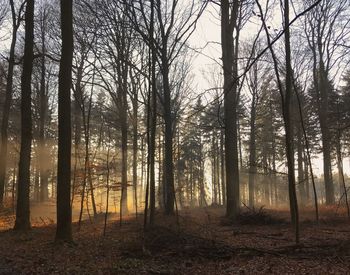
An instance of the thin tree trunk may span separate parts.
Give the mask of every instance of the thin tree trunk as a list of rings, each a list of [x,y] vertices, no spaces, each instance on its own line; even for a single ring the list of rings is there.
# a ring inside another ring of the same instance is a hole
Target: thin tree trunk
[[[122,160],[122,166],[121,187],[121,207],[120,211],[122,215],[123,215],[128,213],[128,202],[127,204],[128,199],[127,192],[128,192],[127,187],[128,183],[127,182],[127,156],[128,144],[127,146],[128,139],[127,118],[127,107],[126,96],[126,92],[127,91],[123,92],[122,101],[123,101],[122,105],[121,116],[121,128],[122,138],[121,142]]]
[[[300,201],[302,206],[304,206],[306,202],[306,198],[305,183],[303,167],[303,154],[302,139],[302,135],[301,130],[299,125],[297,128],[297,155],[298,177],[298,181],[300,196]]]
[[[286,62],[286,87],[284,107],[283,109],[285,126],[286,138],[286,151],[288,166],[288,183],[291,217],[292,222],[295,228],[295,239],[296,243],[299,243],[299,219],[298,206],[296,192],[294,168],[294,159],[293,136],[293,128],[290,110],[291,106],[292,94],[292,85],[293,83],[291,61],[290,36],[290,30],[288,27],[285,32],[285,40]],[[289,0],[284,0],[284,22],[285,26],[289,26]]]
[[[220,154],[221,172],[221,181],[222,189],[223,205],[226,206],[226,190],[225,181],[225,162],[224,145],[224,131],[222,130],[220,130]]]
[[[343,190],[345,198],[345,202],[347,211],[347,215],[350,220],[350,209],[348,200],[348,196],[345,180],[343,169],[343,163],[341,150],[340,139],[341,134],[339,132],[341,130],[338,130],[338,133],[339,146],[337,146],[337,153],[339,168],[339,172],[341,176],[341,183],[342,181]],[[342,196],[341,194],[340,198],[340,200]]]
[[[15,61],[15,50],[17,38],[17,32],[20,24],[20,20],[17,21],[16,16],[14,2],[13,0],[10,0],[11,11],[12,15],[12,34],[10,50],[8,64],[8,70],[6,80],[6,89],[5,100],[3,108],[1,124],[0,150],[0,209],[3,205],[4,191],[6,174],[7,158],[8,134],[9,115],[12,102],[13,90],[13,76]],[[20,13],[18,16],[21,17]]]
[[[164,100],[164,110],[165,132],[165,144],[164,148],[165,152],[164,167],[164,171],[165,203],[165,215],[174,215],[174,200],[175,196],[174,189],[174,182],[173,159],[173,122],[171,108],[171,94],[169,76],[169,69],[166,57],[163,56],[162,72],[163,78]]]
[[[16,177],[17,173],[16,168],[17,164],[16,162],[13,170],[12,190],[12,205],[13,213],[15,213],[15,207],[16,191],[16,182],[17,184]]]
[[[255,92],[257,91],[253,91],[253,95],[251,108],[250,125],[250,129],[249,150],[249,181],[248,179],[249,185],[249,207],[254,207],[254,203],[255,197],[254,199],[255,187],[255,179],[257,170],[256,163],[256,138],[255,131],[256,109],[256,99]]]
[[[304,121],[303,116],[301,102],[296,85],[294,78],[293,79],[294,90],[295,92],[298,104],[299,115],[301,124],[301,127],[303,131],[303,135],[305,142],[305,146],[308,163],[310,168],[310,172],[312,183],[314,198],[315,212],[315,216],[317,223],[319,220],[318,203],[318,199],[316,187],[314,177],[313,169],[312,165],[310,149],[309,142],[307,135]]]
[[[138,175],[137,168],[138,148],[138,101],[137,92],[135,88],[134,94],[135,92],[135,97],[133,101],[133,162],[132,166],[133,172],[133,180],[134,202],[135,212],[136,218],[138,215],[138,210],[137,189]]]
[[[107,165],[106,186],[107,191],[106,198],[106,208],[105,212],[104,225],[103,236],[107,235],[106,234],[107,220],[108,215],[109,197],[110,186],[109,185],[110,170],[109,161],[109,156],[110,150],[108,146],[107,154],[106,167]]]
[[[331,157],[331,144],[329,127],[328,118],[328,91],[330,87],[329,81],[326,73],[322,55],[322,42],[319,41],[318,49],[320,57],[319,58],[319,72],[318,77],[319,83],[316,87],[320,88],[319,89],[321,100],[321,104],[319,112],[319,116],[320,124],[322,139],[324,176],[325,187],[326,203],[328,205],[334,204],[335,201],[334,196],[334,188],[332,176]],[[318,40],[322,40],[322,38],[318,36]]]
[[[40,171],[38,163],[38,161],[36,161],[35,169],[32,169],[34,173],[34,200],[35,202],[39,202],[40,200],[40,190],[39,192],[40,187],[39,185],[40,175],[39,171]]]
[[[39,153],[40,181],[40,201],[43,202],[48,200],[48,170],[47,165],[48,161],[48,157],[45,139],[45,127],[46,123],[47,113],[48,100],[46,92],[46,76],[45,55],[46,51],[45,42],[45,26],[42,26],[41,40],[42,46],[41,69],[40,94],[40,111],[39,134]],[[43,19],[42,25],[48,23]]]
[[[155,156],[155,149],[156,151],[155,145],[156,139],[157,103],[156,73],[156,51],[153,39],[154,37],[154,13],[155,11],[154,0],[151,0],[151,27],[150,31],[151,39],[151,98],[152,101],[150,102],[151,106],[150,127],[151,132],[150,133],[149,151],[150,157],[150,218],[150,224],[153,225],[155,217]],[[159,164],[159,171],[161,170]],[[161,158],[160,154],[158,158]],[[158,145],[161,146],[161,144]]]

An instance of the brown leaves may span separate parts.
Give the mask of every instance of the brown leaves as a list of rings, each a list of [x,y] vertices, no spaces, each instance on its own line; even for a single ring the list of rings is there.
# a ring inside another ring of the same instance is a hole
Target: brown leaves
[[[0,231],[0,274],[50,274],[54,273],[87,274],[223,274],[258,273],[347,273],[350,256],[350,245],[348,223],[345,219],[334,224],[324,223],[318,226],[310,222],[302,222],[302,246],[293,246],[293,233],[288,224],[258,225],[222,225],[221,220],[223,209],[217,208],[206,209],[193,209],[180,212],[180,227],[176,226],[176,218],[157,214],[156,219],[157,226],[149,229],[145,234],[140,223],[130,217],[127,224],[119,226],[115,216],[110,222],[106,237],[102,237],[103,222],[97,218],[92,225],[88,222],[84,223],[80,232],[76,232],[76,225],[73,226],[75,245],[54,245],[55,226],[47,219],[37,219],[38,222],[28,234],[17,234],[12,231]],[[287,212],[273,212],[266,210],[268,214],[276,218],[287,217]],[[0,221],[3,225],[10,220],[10,216],[1,216]]]

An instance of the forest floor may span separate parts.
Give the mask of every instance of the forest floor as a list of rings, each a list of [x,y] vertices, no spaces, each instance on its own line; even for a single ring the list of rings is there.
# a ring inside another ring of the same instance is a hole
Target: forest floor
[[[287,210],[244,211],[239,222],[234,224],[224,218],[224,209],[220,207],[208,207],[201,209],[187,209],[180,211],[179,216],[166,217],[161,214],[156,215],[156,226],[144,232],[142,224],[143,217],[130,216],[125,218],[121,227],[115,216],[110,215],[105,237],[103,234],[103,214],[92,221],[87,220],[83,222],[79,232],[77,223],[73,224],[74,244],[55,244],[53,241],[55,233],[55,226],[52,220],[37,220],[28,234],[12,232],[14,217],[10,212],[2,211],[0,218],[0,274],[206,274],[249,274],[253,273],[276,274],[339,274],[350,273],[350,224],[344,213],[336,214],[334,208],[320,208],[321,219],[318,225],[314,222],[312,209],[301,212],[301,237],[299,245],[295,245],[293,229],[289,221],[289,215]]]

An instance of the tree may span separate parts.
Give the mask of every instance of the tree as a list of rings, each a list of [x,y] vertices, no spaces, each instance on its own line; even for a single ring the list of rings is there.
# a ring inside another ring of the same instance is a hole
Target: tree
[[[72,217],[70,201],[71,185],[71,98],[72,70],[73,48],[73,17],[72,0],[60,0],[61,16],[61,26],[62,40],[61,57],[59,75],[58,115],[58,153],[57,176],[57,218],[56,241],[72,241],[72,231],[71,227]]]
[[[295,229],[295,235],[296,243],[300,242],[299,241],[299,219],[298,206],[296,192],[295,174],[294,159],[293,136],[293,129],[291,111],[291,103],[293,95],[293,85],[292,87],[293,76],[291,60],[290,28],[288,27],[290,22],[289,19],[289,0],[284,0],[284,26],[287,26],[285,33],[285,46],[286,58],[285,62],[286,66],[285,94],[284,102],[281,103],[284,104],[282,111],[285,125],[286,139],[286,149],[288,172],[288,184],[290,205],[291,219],[294,225]],[[283,92],[281,90],[281,95]]]
[[[348,23],[348,18],[343,16],[349,4],[347,0],[333,1],[322,0],[307,16],[305,20],[305,31],[308,45],[311,55],[313,79],[313,86],[317,95],[316,100],[317,111],[319,120],[322,142],[323,164],[324,179],[326,200],[327,205],[335,203],[334,191],[334,187],[332,175],[331,142],[332,138],[331,134],[329,117],[330,113],[329,101],[330,94],[332,90],[331,77],[331,70],[335,65],[339,66],[337,51],[339,50],[339,45],[346,37],[346,32],[344,28]]]
[[[225,134],[225,157],[226,179],[226,193],[227,197],[226,216],[234,218],[238,215],[240,204],[239,181],[238,152],[237,140],[237,110],[238,102],[237,93],[238,83],[237,85],[238,69],[237,63],[238,53],[239,28],[237,28],[238,24],[239,8],[239,2],[235,1],[234,3],[230,4],[229,0],[221,0],[221,24],[222,56],[224,79],[224,112]],[[236,37],[234,40],[233,35],[236,29]]]
[[[9,3],[10,3],[12,20],[12,36],[11,40],[10,51],[8,61],[8,69],[6,79],[6,89],[5,100],[2,113],[1,128],[0,153],[0,208],[2,207],[3,203],[4,192],[6,172],[7,157],[8,135],[8,131],[9,117],[13,94],[13,77],[15,62],[15,52],[17,37],[17,33],[20,26],[22,15],[22,11],[24,7],[25,2],[22,3],[17,13],[16,13],[14,1],[10,0]]]
[[[40,86],[39,90],[40,106],[39,110],[40,115],[39,126],[39,159],[40,181],[40,201],[43,202],[48,200],[48,164],[47,166],[48,158],[48,149],[46,145],[46,128],[48,120],[48,98],[47,79],[46,72],[47,74],[46,61],[46,51],[47,29],[48,18],[50,10],[48,6],[44,6],[40,8],[39,26],[41,47],[40,51],[41,55],[40,60]]]
[[[155,15],[155,32],[158,35],[153,40],[162,81],[163,98],[161,102],[163,109],[163,118],[165,126],[164,135],[164,165],[165,213],[169,215],[174,214],[174,207],[175,197],[173,151],[174,127],[174,114],[172,111],[171,100],[174,92],[171,86],[171,70],[174,63],[182,53],[185,46],[195,29],[198,19],[202,14],[207,4],[207,1],[201,1],[193,0],[187,5],[181,8],[178,0],[174,0],[166,2],[154,0]],[[150,29],[146,5],[146,4],[139,0],[132,4],[131,14],[133,25],[137,31],[148,45],[150,45]],[[139,21],[143,21],[144,26],[140,25]]]
[[[284,20],[285,52],[285,68],[286,74],[285,81],[285,85],[283,85],[278,66],[278,59],[272,45],[268,27],[264,18],[262,8],[258,0],[256,0],[260,13],[262,22],[266,35],[268,44],[273,60],[274,68],[277,80],[278,89],[281,97],[281,102],[285,133],[286,152],[288,173],[288,189],[290,208],[291,220],[295,230],[295,240],[297,244],[299,241],[299,216],[296,192],[294,159],[293,132],[293,124],[291,112],[293,92],[293,76],[291,58],[290,30],[289,11],[289,0],[285,0],[283,8]]]
[[[30,165],[31,153],[32,131],[31,87],[31,81],[33,65],[33,60],[34,56],[33,52],[34,38],[34,0],[27,0],[26,4],[25,19],[25,42],[24,51],[23,68],[21,82],[21,139],[20,156],[18,172],[18,189],[17,204],[16,219],[14,229],[26,231],[26,230],[30,229],[30,207],[29,203],[30,189]]]

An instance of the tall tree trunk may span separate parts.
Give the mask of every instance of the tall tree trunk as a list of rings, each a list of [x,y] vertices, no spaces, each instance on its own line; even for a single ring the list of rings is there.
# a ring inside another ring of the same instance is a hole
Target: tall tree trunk
[[[3,108],[1,124],[0,150],[0,209],[3,205],[4,191],[6,174],[7,158],[8,134],[9,115],[12,101],[13,91],[13,76],[15,61],[15,51],[17,36],[17,32],[19,25],[20,19],[17,24],[14,1],[10,0],[11,11],[12,15],[12,34],[10,50],[9,58],[8,63],[8,70],[6,80],[6,89],[5,100]]]
[[[343,194],[340,194],[340,200],[344,195],[347,212],[347,215],[350,220],[350,211],[348,199],[348,193],[347,188],[345,183],[345,179],[343,169],[343,164],[341,148],[341,134],[340,130],[338,130],[337,137],[337,143],[339,144],[337,147],[337,162],[338,162],[340,178],[343,189]]]
[[[225,161],[224,144],[224,132],[221,128],[220,133],[220,154],[221,172],[221,181],[222,189],[223,205],[226,206],[226,197],[225,174]]]
[[[132,177],[133,179],[134,203],[136,217],[138,214],[138,208],[137,191],[138,173],[137,169],[138,153],[138,98],[136,88],[134,92],[135,93],[135,97],[133,100],[133,160],[132,167],[133,173],[132,171],[133,176]]]
[[[127,192],[128,192],[127,187],[128,183],[127,182],[127,152],[128,144],[127,146],[128,139],[127,118],[127,106],[125,105],[126,101],[126,95],[127,94],[123,95],[123,101],[121,113],[122,113],[121,118],[121,128],[122,138],[121,142],[122,160],[122,166],[121,187],[121,203],[122,207],[121,212],[122,214],[126,214],[128,213]]]
[[[72,190],[72,194],[71,203],[73,204],[74,200],[75,190],[77,189],[76,182],[77,184],[78,175],[77,177],[78,172],[77,172],[80,167],[80,150],[81,136],[82,112],[80,106],[80,99],[82,99],[81,83],[83,66],[83,62],[81,62],[77,70],[77,78],[74,91],[73,113],[74,123],[74,162],[73,175]]]
[[[93,209],[93,213],[95,217],[97,215],[97,211],[94,194],[94,189],[92,177],[91,161],[90,156],[90,127],[91,113],[92,103],[93,91],[93,87],[92,85],[89,98],[87,114],[87,116],[86,117],[85,111],[85,107],[83,107],[83,118],[84,124],[85,144],[86,159],[87,171],[87,176],[88,178],[91,195],[91,201]],[[94,77],[95,75],[93,73],[92,81],[94,81]],[[86,178],[86,174],[85,172],[85,176]]]
[[[286,83],[285,100],[283,110],[285,127],[286,137],[286,149],[288,172],[288,182],[289,196],[291,217],[292,223],[295,229],[295,240],[297,244],[299,241],[299,219],[298,206],[296,192],[296,188],[294,168],[294,159],[293,136],[293,128],[291,114],[292,87],[293,82],[292,81],[291,51],[290,46],[290,30],[288,26],[285,32],[285,40],[286,62]],[[289,0],[284,0],[284,21],[285,27],[289,25]]]
[[[149,87],[148,101],[147,112],[147,126],[148,134],[147,132],[148,154],[148,164],[150,192],[150,224],[153,225],[155,218],[155,205],[156,201],[155,194],[156,193],[155,186],[155,157],[156,123],[157,101],[156,94],[157,90],[156,85],[156,51],[154,42],[155,10],[155,4],[154,0],[151,0],[150,28],[149,39],[150,37],[150,56],[151,60],[149,68],[149,75],[151,81]],[[147,201],[145,209],[145,225],[147,220]],[[149,198],[146,196],[146,200]],[[159,158],[161,157],[159,154]],[[159,169],[160,171],[160,164]],[[148,187],[147,190],[148,193]]]
[[[216,159],[217,157],[216,146],[216,142],[215,131],[213,132],[212,143],[212,176],[213,194],[213,204],[216,205],[218,204],[218,190],[217,185],[218,187],[217,178],[217,163]],[[192,170],[191,174],[193,175],[193,160],[191,163],[191,170]],[[192,177],[193,179],[193,176]]]
[[[323,50],[322,37],[318,37],[319,67],[319,74],[315,78],[320,83],[315,85],[315,89],[319,89],[320,97],[320,103],[319,116],[320,124],[322,139],[324,178],[325,187],[326,203],[327,205],[334,204],[334,188],[332,176],[331,157],[331,144],[329,127],[328,118],[328,96],[330,85],[324,63],[322,54]]]
[[[298,126],[297,129],[297,148],[298,176],[298,181],[300,196],[301,205],[305,205],[306,201],[305,181],[304,177],[303,164],[303,152],[302,135],[302,131],[300,128],[300,126]]]
[[[339,198],[341,198],[343,192],[342,183],[342,166],[341,159],[342,161],[341,152],[341,146],[340,142],[341,142],[339,138],[337,139],[336,150],[337,162],[338,174],[338,178]]]
[[[144,138],[142,135],[141,140],[141,171],[140,182],[140,186],[139,199],[143,197],[144,193],[144,161],[145,163],[144,156]]]
[[[31,97],[31,83],[33,64],[34,27],[34,0],[27,0],[25,16],[25,38],[24,55],[23,68],[21,82],[21,139],[20,156],[18,174],[18,189],[17,204],[16,219],[14,229],[27,231],[26,230],[30,229],[30,208],[29,204],[30,186],[30,165],[31,153],[32,131],[32,120]]]
[[[217,180],[218,198],[218,202],[220,206],[221,204],[221,194],[222,196],[220,181],[220,162],[219,145],[218,141],[219,143],[218,137],[216,140],[216,176]]]
[[[122,65],[120,64],[120,71],[122,75],[120,79],[122,84],[121,91],[121,105],[120,103],[121,108],[120,112],[121,126],[121,140],[122,162],[122,167],[121,188],[121,214],[128,214],[128,166],[127,168],[128,160],[128,103],[127,99],[128,89],[128,64]],[[128,59],[128,53],[123,52],[128,50],[124,48],[122,54],[123,58]],[[124,45],[124,40],[122,42]],[[123,32],[123,36],[125,35]]]
[[[250,128],[249,149],[249,207],[253,207],[255,198],[254,199],[255,185],[255,179],[257,170],[256,163],[256,138],[255,131],[256,109],[256,100],[255,91],[253,91],[253,95],[251,109],[250,124]]]
[[[321,88],[322,100],[320,114],[320,122],[322,138],[323,157],[324,177],[325,189],[326,203],[327,205],[334,204],[334,187],[332,178],[331,155],[330,135],[329,130],[328,121],[327,123],[328,115],[328,102],[326,93],[325,88]],[[322,80],[320,86],[326,85]]]
[[[110,150],[109,146],[107,150],[106,165],[107,170],[106,181],[106,191],[107,189],[106,196],[106,207],[104,221],[104,225],[103,236],[107,235],[106,234],[107,220],[108,215],[109,201],[109,195],[110,187],[109,183],[110,173],[110,169],[109,158]]]
[[[307,155],[304,150],[304,159],[303,157],[304,165],[304,172],[305,186],[306,198],[306,202],[309,202],[310,198],[310,186],[309,173],[308,160]]]
[[[39,156],[40,178],[40,201],[42,202],[48,200],[48,157],[45,138],[45,128],[47,116],[48,103],[48,99],[46,91],[46,76],[45,55],[46,51],[45,42],[45,35],[44,26],[42,26],[41,40],[42,44],[41,70],[40,91],[40,111],[39,134]],[[48,23],[45,20],[42,24]]]
[[[13,213],[15,213],[15,203],[17,187],[17,181],[16,177],[17,173],[16,168],[17,163],[16,161],[14,167],[13,171],[12,188],[12,198],[11,196],[12,201],[12,205]]]
[[[61,24],[62,40],[61,57],[59,75],[58,117],[58,156],[57,179],[57,218],[56,241],[72,241],[72,231],[71,227],[72,217],[70,201],[71,183],[71,95],[70,90],[72,82],[72,75],[73,41],[73,21],[72,0],[60,0],[61,14]]]
[[[35,202],[39,202],[40,200],[40,194],[39,190],[40,186],[39,187],[40,181],[39,183],[40,177],[40,172],[39,174],[40,169],[39,168],[38,161],[36,161],[35,169],[31,169],[35,171],[32,171],[33,174],[34,172],[34,192],[33,197]]]
[[[234,47],[233,35],[234,27],[236,23],[238,10],[238,2],[235,2],[232,6],[231,17],[230,14],[230,4],[228,0],[221,0],[221,29],[222,51],[222,56],[224,76],[224,107],[225,129],[225,157],[226,179],[226,191],[227,199],[226,216],[235,218],[239,211],[240,202],[239,187],[239,176],[237,138],[237,66],[237,60],[234,60],[237,55],[235,51],[238,47]]]
[[[174,182],[173,159],[173,121],[171,109],[171,91],[169,77],[169,68],[167,62],[167,58],[163,56],[162,73],[163,77],[164,99],[164,110],[165,132],[165,147],[164,172],[165,198],[165,214],[170,215],[174,214]]]

